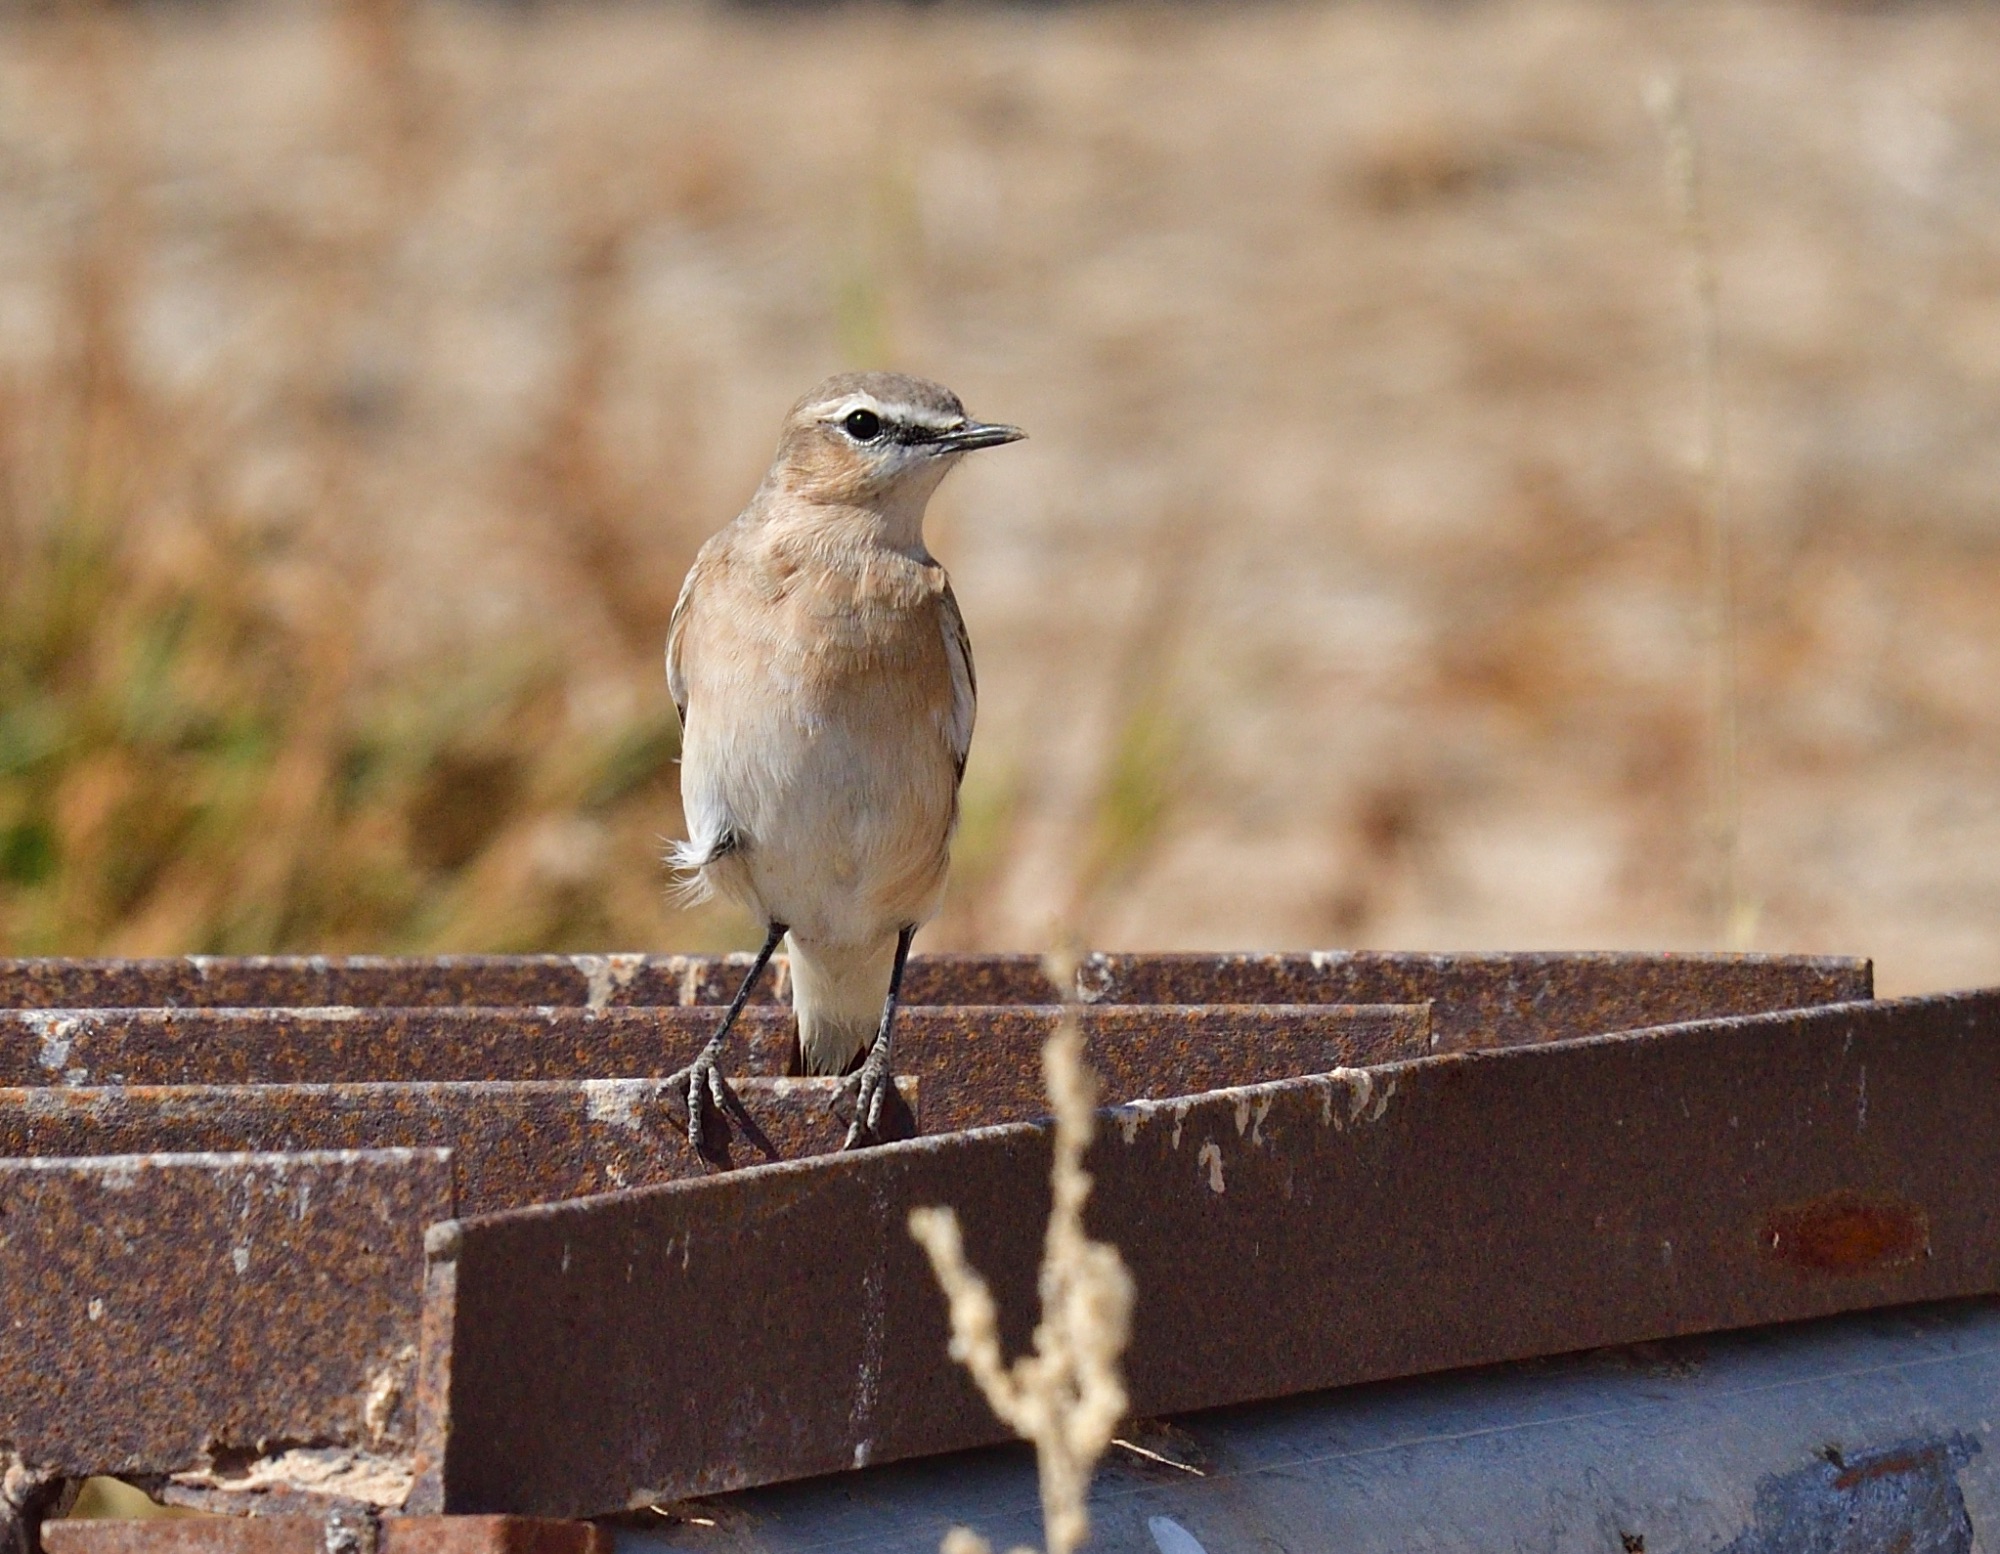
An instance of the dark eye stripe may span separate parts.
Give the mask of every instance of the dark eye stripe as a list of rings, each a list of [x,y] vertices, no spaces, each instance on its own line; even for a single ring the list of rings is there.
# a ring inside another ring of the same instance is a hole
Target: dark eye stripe
[[[858,441],[869,443],[891,442],[905,446],[923,446],[939,442],[951,430],[913,422],[893,420],[870,411],[856,410],[843,417],[841,423],[843,429]],[[857,418],[867,418],[858,426]]]

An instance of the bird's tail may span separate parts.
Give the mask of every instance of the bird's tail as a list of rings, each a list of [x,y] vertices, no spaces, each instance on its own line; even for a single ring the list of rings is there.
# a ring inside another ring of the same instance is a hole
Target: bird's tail
[[[674,840],[667,843],[665,861],[673,875],[669,888],[669,897],[677,907],[691,907],[706,902],[716,894],[716,889],[706,870],[712,849],[709,845],[695,840]]]
[[[893,968],[896,940],[892,937],[878,945],[833,945],[802,942],[795,937],[790,940],[790,974],[804,1070],[807,1074],[840,1074],[873,1041],[887,997]]]

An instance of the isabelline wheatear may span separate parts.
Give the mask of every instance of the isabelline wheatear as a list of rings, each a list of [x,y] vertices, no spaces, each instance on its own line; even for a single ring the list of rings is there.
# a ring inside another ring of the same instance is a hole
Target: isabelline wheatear
[[[806,395],[789,413],[774,462],[743,513],[702,547],[678,597],[667,645],[668,685],[682,720],[681,791],[689,835],[669,855],[694,900],[719,891],[754,911],[768,928],[762,948],[716,1033],[686,1071],[692,1141],[700,1148],[703,1099],[726,1105],[718,1055],[752,987],[780,941],[787,936],[802,1069],[809,1074],[844,1074],[867,1051],[853,1083],[848,1147],[876,1133],[890,1071],[893,1016],[912,936],[941,906],[958,794],[974,724],[976,685],[969,641],[947,576],[923,542],[926,502],[963,453],[1019,440],[1018,428],[969,420],[956,396],[936,384],[892,373],[837,375]]]

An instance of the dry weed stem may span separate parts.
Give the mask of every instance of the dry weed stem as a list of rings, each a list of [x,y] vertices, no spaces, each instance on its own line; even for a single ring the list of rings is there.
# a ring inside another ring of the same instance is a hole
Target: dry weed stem
[[[1709,660],[1710,826],[1715,863],[1714,905],[1717,935],[1730,949],[1748,949],[1756,914],[1744,891],[1742,880],[1738,652],[1729,489],[1727,420],[1721,372],[1720,291],[1712,233],[1702,197],[1699,146],[1679,74],[1670,72],[1649,83],[1645,99],[1665,142],[1667,170],[1688,271],[1692,321],[1692,370],[1700,404],[1693,463],[1702,508],[1700,539],[1705,589],[1705,634]]]
[[[965,1365],[997,1416],[1036,1447],[1048,1554],[1070,1554],[1088,1538],[1087,1490],[1094,1465],[1108,1446],[1128,1402],[1118,1361],[1128,1341],[1133,1283],[1115,1247],[1089,1240],[1081,1220],[1092,1183],[1082,1161],[1095,1133],[1096,1078],[1083,1061],[1081,1031],[1074,1014],[1075,960],[1051,957],[1047,970],[1065,997],[1066,1012],[1044,1048],[1045,1079],[1055,1115],[1052,1203],[1039,1282],[1043,1318],[1035,1332],[1033,1353],[1007,1365],[1000,1350],[997,1311],[986,1282],[965,1260],[959,1223],[953,1210],[937,1206],[911,1212],[910,1233],[925,1248],[949,1305],[952,1357]],[[986,1542],[965,1528],[954,1528],[942,1543],[941,1554],[990,1554]]]

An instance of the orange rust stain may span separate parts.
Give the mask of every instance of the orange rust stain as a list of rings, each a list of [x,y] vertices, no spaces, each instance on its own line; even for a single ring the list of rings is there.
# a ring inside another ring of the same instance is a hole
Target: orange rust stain
[[[1866,1195],[1845,1189],[1815,1200],[1775,1210],[1764,1223],[1763,1246],[1779,1262],[1804,1272],[1852,1276],[1908,1265],[1927,1254],[1930,1242],[1928,1217],[1919,1206],[1885,1195]]]
[[[1872,1480],[1923,1471],[1945,1459],[1936,1447],[1927,1448],[1885,1456],[1839,1473],[1832,1481],[1833,1489],[1843,1492],[1850,1491]]]

